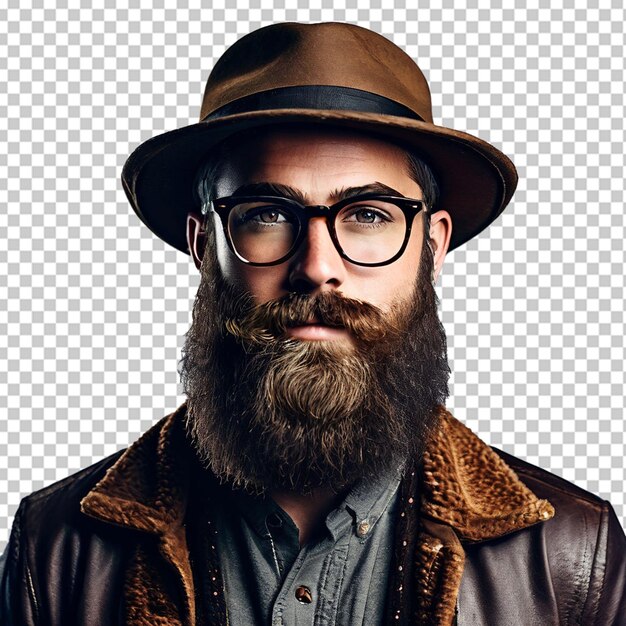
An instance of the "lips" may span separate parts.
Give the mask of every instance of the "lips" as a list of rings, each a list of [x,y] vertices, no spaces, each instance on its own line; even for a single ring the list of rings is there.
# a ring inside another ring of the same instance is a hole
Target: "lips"
[[[294,324],[290,324],[286,330],[286,333],[289,337],[310,340],[332,340],[345,339],[349,336],[344,326],[333,326],[326,324],[316,317],[311,317],[305,322],[301,322]]]

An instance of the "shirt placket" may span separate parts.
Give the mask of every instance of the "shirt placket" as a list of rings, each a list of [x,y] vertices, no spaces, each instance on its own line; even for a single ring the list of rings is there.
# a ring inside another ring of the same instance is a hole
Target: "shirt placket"
[[[302,548],[284,580],[273,606],[271,626],[297,626],[301,625],[330,626],[335,624],[339,599],[347,562],[350,539],[350,534],[346,533],[329,549],[330,538],[311,548]],[[273,550],[280,551],[275,544]]]

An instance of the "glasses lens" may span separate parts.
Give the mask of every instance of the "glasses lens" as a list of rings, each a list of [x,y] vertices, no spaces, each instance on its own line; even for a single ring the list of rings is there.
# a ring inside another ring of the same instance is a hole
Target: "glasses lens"
[[[264,201],[256,201],[237,204],[231,209],[228,220],[228,230],[233,245],[238,255],[248,262],[257,263],[272,263],[288,254],[296,241],[299,231],[299,221],[290,207],[282,204]]]
[[[406,219],[403,211],[397,206],[389,201],[377,200],[366,200],[353,203],[343,208],[337,216],[335,222],[335,229],[338,241],[346,255],[352,260],[361,263],[382,263],[394,257],[401,249],[406,233]]]

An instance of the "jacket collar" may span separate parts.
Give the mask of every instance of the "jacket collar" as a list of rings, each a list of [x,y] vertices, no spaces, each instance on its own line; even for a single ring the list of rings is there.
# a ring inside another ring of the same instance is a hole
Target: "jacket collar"
[[[406,612],[403,589],[413,587],[415,595],[417,623],[447,625],[453,622],[456,602],[465,559],[462,541],[483,541],[501,536],[549,518],[555,513],[549,503],[536,497],[494,451],[440,406],[440,427],[427,446],[421,471],[409,470],[402,483],[403,495],[398,523],[397,570],[392,576],[390,609],[395,623],[402,623],[402,614]],[[160,420],[125,451],[81,501],[81,511],[87,515],[111,524],[143,532],[147,539],[154,535],[160,556],[172,566],[164,569],[162,561],[156,562],[149,542],[138,542],[126,572],[126,623],[133,626],[162,623],[172,626],[195,626],[197,601],[187,539],[185,518],[190,496],[202,491],[209,474],[205,473],[192,488],[192,477],[201,465],[185,433],[186,404],[184,402],[176,411]],[[207,562],[213,623],[227,623],[226,605],[214,545],[210,545]],[[412,562],[416,568],[415,580],[403,579]],[[412,536],[417,537],[414,551],[407,548]],[[204,537],[214,532],[205,527]]]
[[[549,503],[536,497],[522,482],[502,458],[444,408],[440,407],[440,427],[429,443],[423,459],[421,509],[424,516],[451,527],[461,540],[482,541],[495,538],[551,518],[555,512]],[[191,457],[195,457],[184,432],[185,402],[178,409],[158,422],[128,448],[81,501],[81,510],[87,515],[121,526],[164,536],[171,528],[182,526],[188,499]]]
[[[113,524],[155,534],[163,534],[170,528],[180,525],[184,518],[188,494],[190,458],[188,454],[179,454],[185,445],[184,428],[183,422],[187,403],[183,403],[176,411],[161,419],[132,444],[107,471],[105,475],[86,495],[80,502],[81,511],[90,516]]]
[[[519,478],[498,454],[444,408],[440,407],[440,427],[431,440],[424,455],[421,511],[424,516],[451,527],[460,539],[474,542],[493,539],[551,518],[555,510],[547,500],[539,499]]]
[[[109,523],[157,536],[158,553],[174,568],[177,589],[183,591],[173,593],[161,574],[162,570],[151,561],[151,552],[138,542],[135,554],[130,557],[125,580],[126,592],[125,623],[134,626],[166,623],[172,626],[195,626],[196,602],[192,569],[188,551],[185,522],[189,491],[191,463],[193,459],[186,444],[184,428],[185,402],[176,411],[160,420],[127,449],[80,502],[81,511],[87,515]],[[172,603],[172,597],[182,598],[182,608]]]

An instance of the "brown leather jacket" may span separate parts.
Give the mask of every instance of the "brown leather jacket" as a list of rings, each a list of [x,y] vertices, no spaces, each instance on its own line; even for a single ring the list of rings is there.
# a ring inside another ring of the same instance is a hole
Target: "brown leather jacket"
[[[487,446],[442,407],[442,428],[430,445],[420,471],[408,472],[402,483],[395,552],[389,582],[387,617],[388,624],[529,625],[573,624],[606,626],[626,624],[626,538],[609,504],[559,478]],[[6,568],[0,586],[0,625],[62,626],[227,624],[227,616],[217,555],[211,541],[211,508],[220,505],[206,496],[210,475],[201,468],[184,434],[184,405],[158,422],[133,445],[57,483],[24,498],[17,512],[8,546]]]

